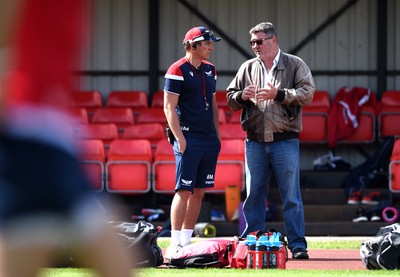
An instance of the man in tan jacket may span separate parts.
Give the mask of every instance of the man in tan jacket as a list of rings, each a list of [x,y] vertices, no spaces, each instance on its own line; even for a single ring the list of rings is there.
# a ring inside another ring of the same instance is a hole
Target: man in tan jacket
[[[305,62],[298,57],[282,52],[279,47],[277,30],[270,22],[262,22],[250,30],[250,43],[256,56],[242,64],[235,77],[227,88],[227,97],[229,105],[233,111],[242,110],[241,117],[241,123],[243,128],[247,133],[245,144],[246,152],[246,181],[247,197],[244,203],[243,210],[247,224],[242,236],[257,230],[265,230],[265,213],[261,212],[265,210],[270,178],[273,173],[280,191],[289,249],[295,259],[308,259],[307,244],[305,237],[304,216],[303,204],[300,191],[299,172],[299,134],[302,128],[301,109],[303,105],[309,104],[312,100],[315,87],[311,72]]]

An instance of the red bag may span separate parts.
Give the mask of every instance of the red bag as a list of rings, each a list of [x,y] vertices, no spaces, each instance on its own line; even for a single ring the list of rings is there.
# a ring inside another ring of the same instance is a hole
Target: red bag
[[[244,243],[246,241],[243,239],[235,236],[233,240],[231,240],[229,246],[228,244],[227,251],[229,264],[231,268],[246,268],[247,247]]]
[[[184,247],[177,252],[167,265],[170,267],[184,268],[187,267],[199,268],[214,267],[224,267],[229,265],[227,254],[227,248],[230,242],[228,239],[220,239],[217,238],[213,239],[207,239],[198,241]]]

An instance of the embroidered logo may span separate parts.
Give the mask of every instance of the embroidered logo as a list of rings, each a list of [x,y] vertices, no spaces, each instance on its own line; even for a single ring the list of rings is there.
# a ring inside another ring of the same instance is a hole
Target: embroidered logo
[[[183,187],[184,186],[190,186],[193,181],[191,180],[187,180],[181,179]]]
[[[193,78],[194,77],[194,73],[191,71],[190,70],[190,74]]]
[[[212,71],[211,70],[207,72],[206,70],[205,74],[208,76],[206,77],[212,77]]]

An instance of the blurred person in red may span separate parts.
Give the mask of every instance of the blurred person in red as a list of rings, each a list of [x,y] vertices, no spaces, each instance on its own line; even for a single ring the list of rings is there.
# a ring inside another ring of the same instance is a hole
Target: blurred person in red
[[[93,193],[92,187],[77,162],[78,152],[70,131],[68,111],[69,98],[73,89],[74,79],[71,72],[78,63],[82,46],[83,30],[87,28],[89,1],[81,0],[0,0],[0,47],[10,46],[5,76],[2,76],[0,138],[0,202],[1,276],[12,277],[37,276],[42,268],[54,266],[64,253],[65,248],[72,249],[73,256],[85,266],[95,269],[101,276],[124,277],[131,276],[130,258],[120,243],[116,234],[107,223],[106,214]]]

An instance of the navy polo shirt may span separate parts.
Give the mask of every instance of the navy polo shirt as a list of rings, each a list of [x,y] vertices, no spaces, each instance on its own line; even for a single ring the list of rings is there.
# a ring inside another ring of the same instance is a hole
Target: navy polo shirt
[[[216,82],[217,76],[215,66],[207,61],[203,61],[198,69],[194,68],[184,57],[172,64],[165,75],[165,82],[164,91],[175,94],[179,96],[177,111],[180,121],[181,128],[186,138],[190,137],[202,139],[215,139],[216,133],[213,118],[212,99],[216,89]],[[210,105],[207,110],[205,100]]]

